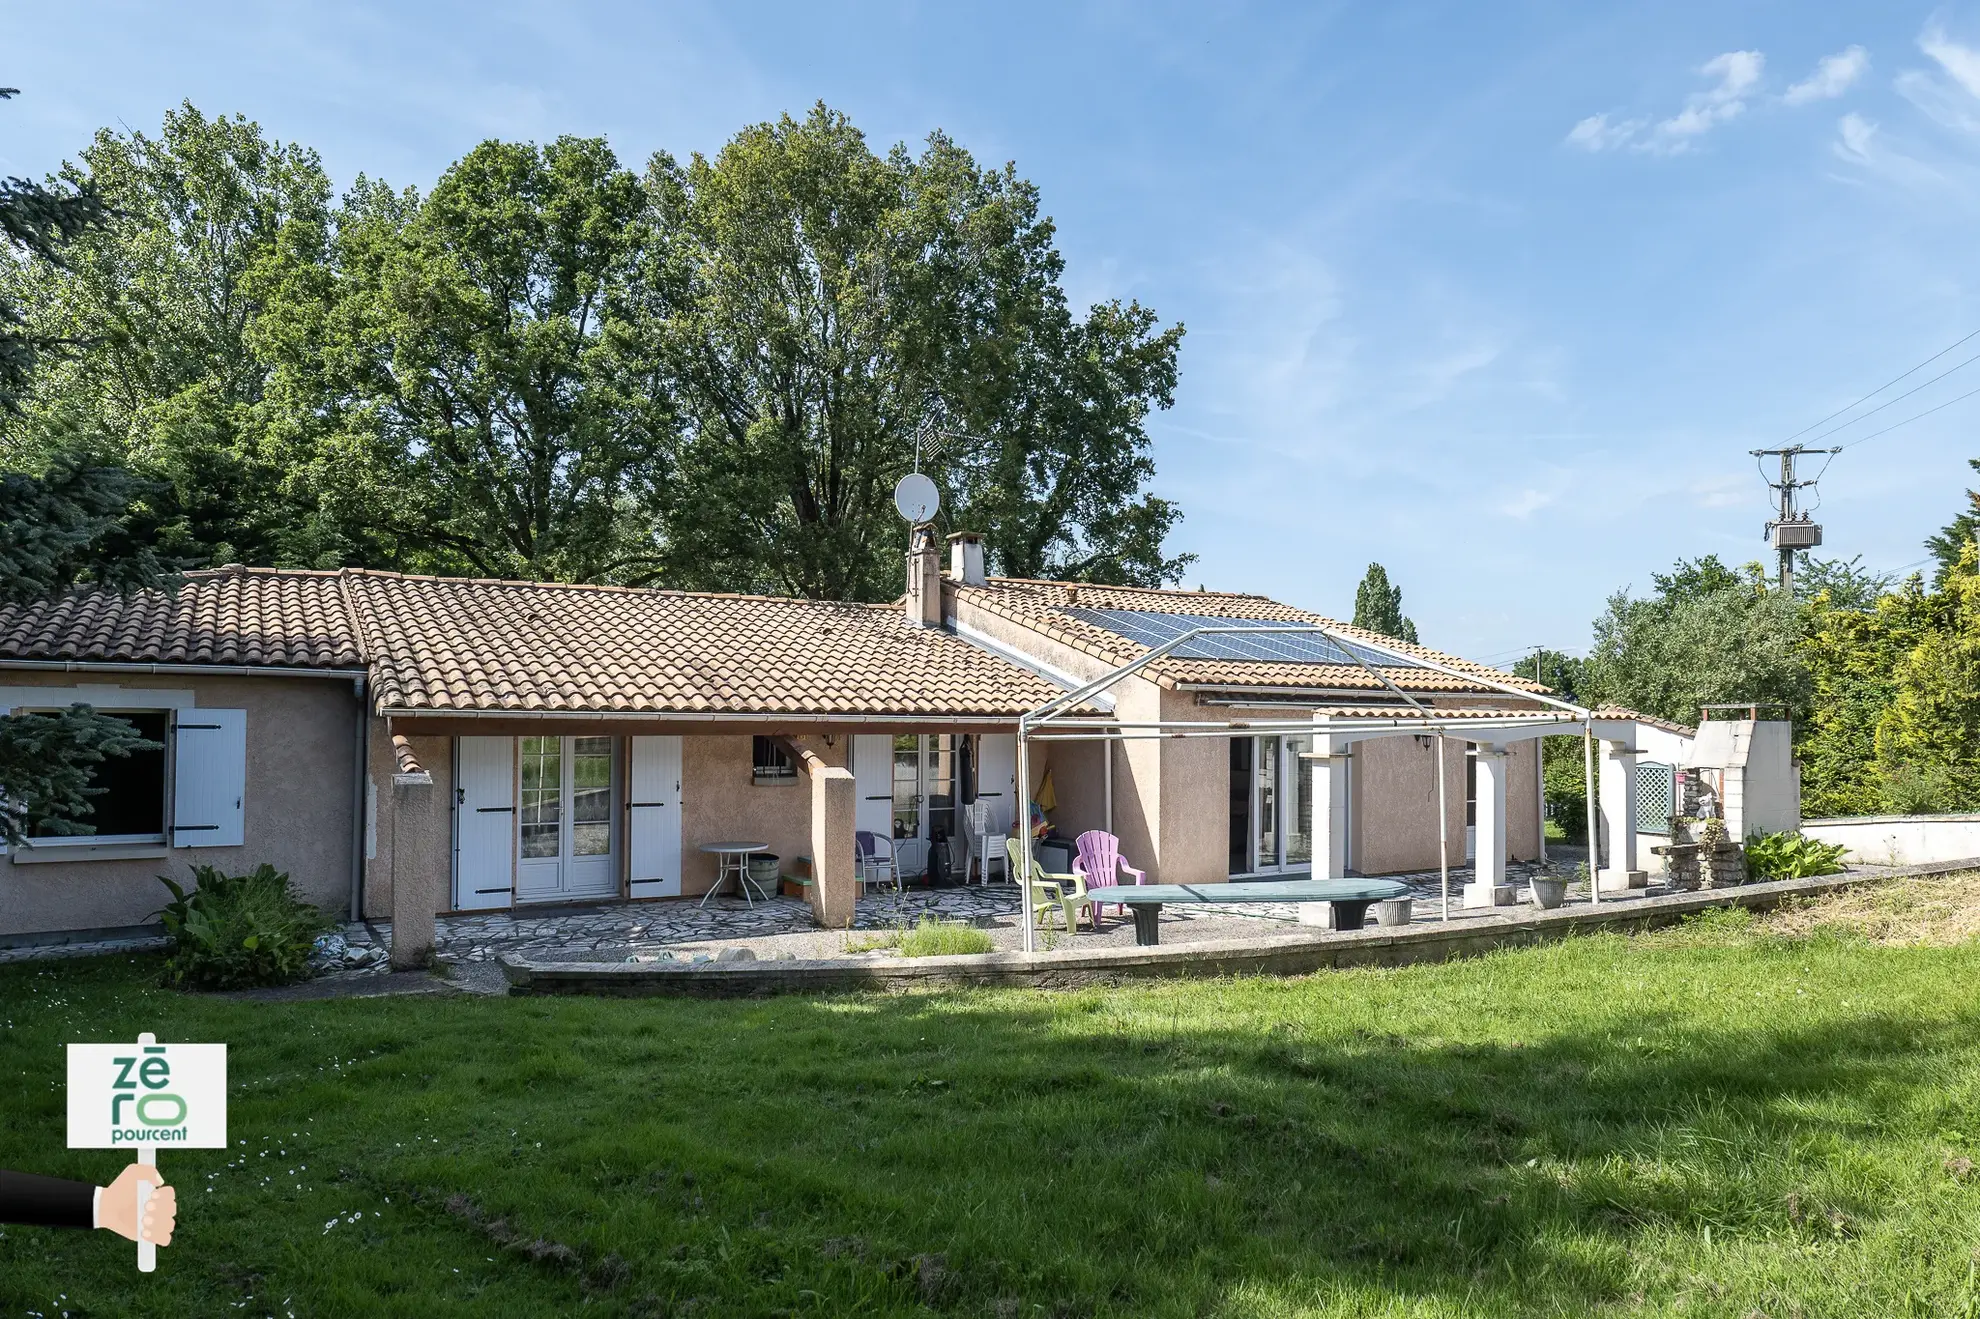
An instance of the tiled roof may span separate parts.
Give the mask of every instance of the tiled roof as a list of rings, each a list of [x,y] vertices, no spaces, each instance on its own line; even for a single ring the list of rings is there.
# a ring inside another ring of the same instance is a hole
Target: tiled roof
[[[345,574],[382,707],[411,710],[581,711],[1015,716],[1061,693],[1061,688],[949,633],[907,627],[900,607],[622,588],[414,577],[351,571]]]
[[[1113,665],[1125,664],[1146,652],[1146,647],[1068,612],[1073,608],[1148,611],[1238,619],[1327,624],[1351,639],[1361,639],[1526,691],[1546,693],[1550,690],[1530,680],[1474,662],[1376,634],[1254,594],[1109,587],[1021,579],[991,578],[987,585],[954,587],[959,600],[1022,624],[1061,643]],[[1387,690],[1358,665],[1163,657],[1143,671],[1164,687],[1205,686]],[[1490,693],[1492,688],[1433,670],[1385,667],[1382,672],[1400,689],[1414,693]]]
[[[189,574],[176,592],[147,591],[125,598],[106,591],[79,589],[50,600],[26,605],[0,606],[0,659],[22,659],[360,669],[363,662],[343,599],[339,573],[226,569]]]
[[[1596,708],[1593,712],[1598,719],[1634,721],[1685,737],[1695,737],[1698,729],[1657,717],[1643,714],[1617,705],[1607,704]]]

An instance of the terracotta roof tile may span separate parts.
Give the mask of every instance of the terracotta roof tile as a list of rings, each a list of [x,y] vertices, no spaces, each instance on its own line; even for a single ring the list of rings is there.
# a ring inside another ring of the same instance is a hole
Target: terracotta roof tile
[[[1362,639],[1527,691],[1549,692],[1534,681],[1420,646],[1401,642],[1254,594],[1095,586],[1023,579],[991,578],[986,586],[954,587],[960,600],[1025,625],[1057,641],[1110,664],[1124,664],[1145,653],[1146,647],[1068,612],[1073,609],[1135,610],[1250,620],[1327,624],[1351,639]],[[1243,687],[1326,688],[1384,691],[1383,685],[1357,665],[1164,657],[1144,671],[1167,688],[1186,684]],[[1427,669],[1383,668],[1396,687],[1414,693],[1493,692],[1481,684]]]
[[[898,607],[622,588],[413,577],[350,571],[345,577],[359,617],[381,707],[411,710],[482,710],[1014,716],[1060,694],[1060,687],[949,633],[908,627]]]
[[[272,571],[232,568],[189,574],[176,592],[144,592],[125,598],[109,592],[81,589],[31,605],[0,606],[0,658],[110,662],[360,668],[363,664],[336,572]]]

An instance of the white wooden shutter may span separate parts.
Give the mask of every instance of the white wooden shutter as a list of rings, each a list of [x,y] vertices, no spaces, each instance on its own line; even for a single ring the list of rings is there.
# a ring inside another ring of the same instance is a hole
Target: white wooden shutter
[[[855,829],[891,839],[893,831],[893,737],[882,734],[860,734],[853,737],[853,769],[855,780]]]
[[[978,799],[989,804],[993,836],[1007,834],[1011,827],[1016,807],[1016,734],[986,733],[980,738],[977,777]],[[1101,743],[1103,750],[1110,750],[1111,744]]]
[[[626,800],[630,897],[679,897],[682,892],[681,857],[681,826],[682,739],[677,735],[630,737],[630,772]]]
[[[469,736],[456,739],[456,847],[453,906],[460,911],[511,906],[514,880],[513,854],[516,834],[515,738]]]
[[[173,812],[170,843],[176,847],[227,847],[244,845],[244,801],[246,781],[246,711],[235,709],[184,708],[174,712]]]

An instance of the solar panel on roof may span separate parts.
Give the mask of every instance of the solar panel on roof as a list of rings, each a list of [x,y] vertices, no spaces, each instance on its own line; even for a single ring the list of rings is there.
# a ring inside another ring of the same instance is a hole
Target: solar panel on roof
[[[1317,632],[1268,632],[1255,637],[1225,633],[1194,638],[1168,653],[1181,658],[1342,665],[1356,665],[1358,661],[1377,667],[1421,668],[1417,663],[1350,642],[1339,641]],[[1065,613],[1150,649],[1203,627],[1256,629],[1288,626],[1278,621],[1147,611],[1086,608],[1068,608]]]

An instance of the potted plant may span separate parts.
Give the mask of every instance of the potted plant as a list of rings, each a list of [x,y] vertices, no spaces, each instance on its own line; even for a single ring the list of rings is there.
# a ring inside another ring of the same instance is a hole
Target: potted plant
[[[1564,902],[1568,883],[1567,879],[1550,871],[1536,871],[1529,876],[1530,897],[1536,906],[1543,909],[1552,909],[1561,906]]]

